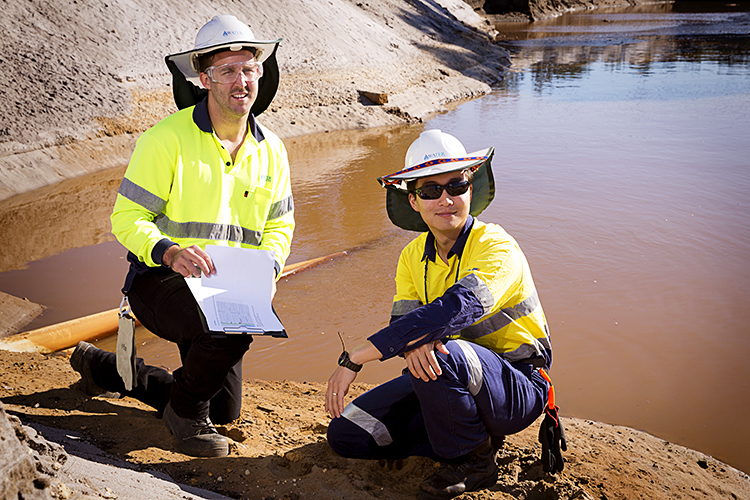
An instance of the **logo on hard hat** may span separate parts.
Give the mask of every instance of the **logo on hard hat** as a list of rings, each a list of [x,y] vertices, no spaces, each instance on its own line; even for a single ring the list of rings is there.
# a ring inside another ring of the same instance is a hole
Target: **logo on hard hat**
[[[225,31],[223,32],[223,36],[236,35],[242,35],[242,31],[238,31],[234,30],[236,31]]]
[[[425,155],[423,161],[425,161],[434,158],[440,157],[444,157],[445,156],[445,152],[441,152],[443,151],[439,152],[428,154]]]

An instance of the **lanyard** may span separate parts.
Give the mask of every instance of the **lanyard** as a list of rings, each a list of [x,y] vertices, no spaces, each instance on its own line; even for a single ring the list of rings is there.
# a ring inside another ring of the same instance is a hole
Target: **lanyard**
[[[425,257],[424,282],[425,304],[429,304],[428,290],[427,273],[429,261],[429,257]],[[458,260],[456,273],[454,281],[454,284],[457,283],[459,275],[461,264],[461,260],[462,256],[458,256]],[[437,249],[436,252],[436,258],[441,258],[437,254]]]

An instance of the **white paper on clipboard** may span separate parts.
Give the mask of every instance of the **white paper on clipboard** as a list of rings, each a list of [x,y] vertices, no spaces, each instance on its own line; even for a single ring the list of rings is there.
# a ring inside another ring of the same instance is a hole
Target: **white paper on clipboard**
[[[286,336],[283,325],[272,309],[272,283],[275,278],[274,255],[272,251],[213,245],[206,245],[206,251],[213,261],[217,271],[215,275],[209,277],[189,278],[186,281],[205,317],[209,330],[218,332]]]

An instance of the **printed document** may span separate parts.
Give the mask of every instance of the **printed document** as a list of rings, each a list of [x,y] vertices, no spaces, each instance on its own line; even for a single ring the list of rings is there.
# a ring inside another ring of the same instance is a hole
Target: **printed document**
[[[286,333],[271,304],[272,298],[272,284],[275,278],[274,255],[272,251],[212,245],[206,245],[206,251],[213,261],[217,271],[216,275],[185,279],[203,313],[210,331],[229,333],[243,333],[286,337]]]

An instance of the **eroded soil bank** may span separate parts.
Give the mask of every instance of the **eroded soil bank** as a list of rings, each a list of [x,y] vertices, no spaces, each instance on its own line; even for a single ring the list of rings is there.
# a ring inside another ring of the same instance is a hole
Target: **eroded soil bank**
[[[27,2],[13,1],[4,3],[1,21],[0,60],[11,69],[9,82],[0,91],[4,111],[0,134],[0,199],[89,172],[126,163],[138,134],[175,110],[171,92],[171,82],[163,56],[192,47],[196,30],[214,15],[227,12],[248,21],[258,38],[284,38],[277,55],[281,74],[280,89],[271,107],[259,119],[282,137],[345,129],[412,123],[442,109],[444,103],[485,94],[510,63],[507,51],[493,43],[493,27],[460,0],[412,1],[381,0],[370,2],[313,0],[301,3],[291,0],[270,3],[253,0],[239,4],[226,0],[199,3],[187,10],[180,1],[144,2],[69,2],[50,10],[46,2],[34,0]],[[358,91],[387,92],[388,104],[374,105]]]

